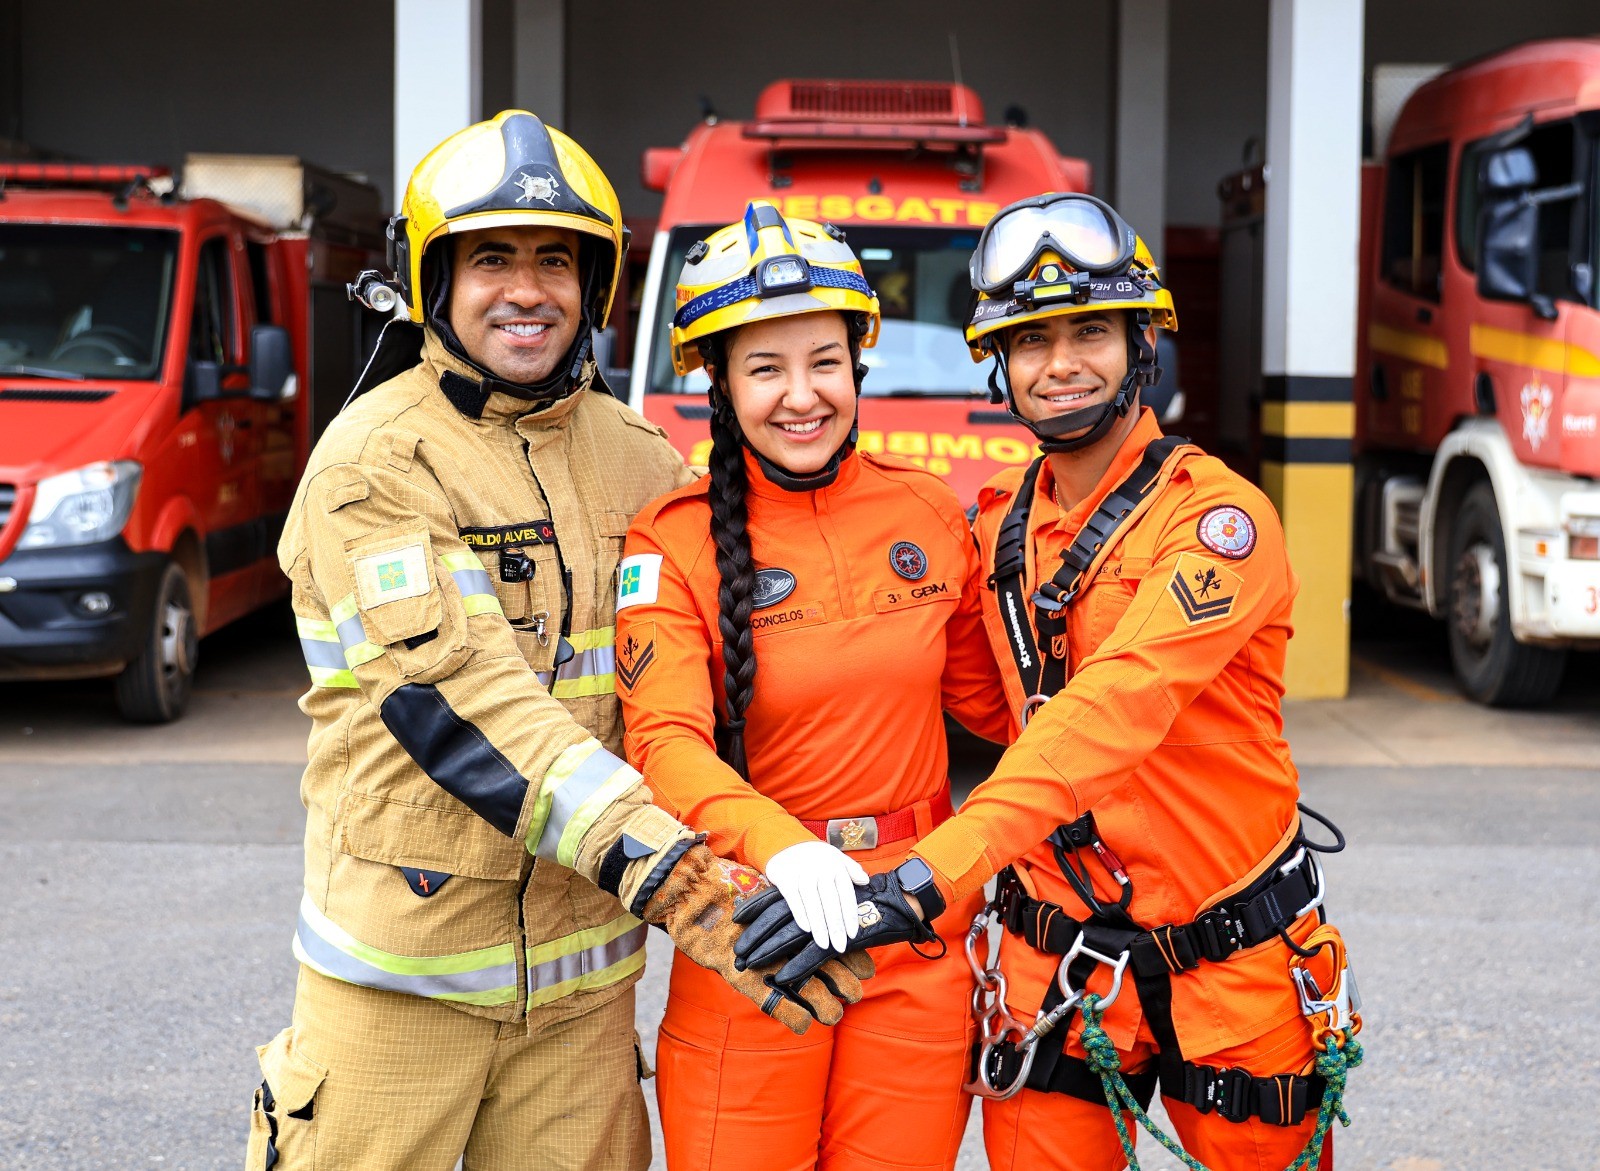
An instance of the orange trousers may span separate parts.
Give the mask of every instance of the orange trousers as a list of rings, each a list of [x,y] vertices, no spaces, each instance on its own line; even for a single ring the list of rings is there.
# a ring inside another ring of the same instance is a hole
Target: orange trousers
[[[970,1098],[962,1090],[973,1033],[969,1008],[972,978],[961,948],[965,931],[982,900],[974,897],[947,913],[937,924],[949,950],[940,960],[923,959],[903,943],[872,952],[878,973],[865,983],[865,995],[832,1029],[815,1024],[802,1038],[791,1035],[711,973],[680,956],[674,959],[668,1003],[657,1047],[657,1090],[669,1171],[809,1171],[936,1171],[953,1167],[970,1108]]]

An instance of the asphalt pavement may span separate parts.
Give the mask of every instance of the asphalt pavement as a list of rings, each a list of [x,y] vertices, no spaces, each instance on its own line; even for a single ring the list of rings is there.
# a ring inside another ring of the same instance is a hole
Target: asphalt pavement
[[[288,946],[299,896],[302,817],[297,788],[308,724],[294,705],[304,677],[285,611],[276,608],[206,641],[193,711],[168,730],[121,725],[103,684],[0,685],[0,944],[0,1169],[239,1167],[256,1073],[253,1052],[289,1020],[295,965]],[[1400,617],[1360,629],[1349,700],[1288,703],[1285,716],[1308,804],[1331,816],[1350,836],[1349,850],[1328,860],[1329,907],[1349,942],[1366,1004],[1366,1062],[1352,1074],[1348,1105],[1355,1124],[1335,1137],[1340,1167],[1409,1171],[1522,1166],[1592,1168],[1600,1135],[1590,1104],[1600,1090],[1600,939],[1593,893],[1600,882],[1600,659],[1577,657],[1557,703],[1538,713],[1485,712],[1454,694],[1437,627]],[[666,945],[658,936],[640,998],[640,1027],[650,1044],[665,1001]],[[952,766],[960,788],[983,776],[986,752],[958,742]],[[959,1167],[984,1167],[975,1111]],[[1147,1168],[1178,1166],[1147,1139],[1139,1150]]]

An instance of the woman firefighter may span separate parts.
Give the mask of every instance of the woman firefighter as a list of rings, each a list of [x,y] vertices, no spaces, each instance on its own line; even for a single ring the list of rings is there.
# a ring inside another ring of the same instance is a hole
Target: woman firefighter
[[[711,381],[711,475],[646,507],[631,527],[620,574],[616,670],[630,758],[649,776],[657,800],[709,836],[711,846],[766,873],[822,945],[842,949],[859,926],[855,885],[904,863],[913,845],[951,815],[943,710],[986,737],[1002,738],[1010,720],[980,619],[977,553],[955,494],[936,476],[905,461],[854,450],[862,350],[876,341],[879,305],[842,233],[753,201],[740,221],[692,247],[680,278],[671,344],[679,375],[704,365]],[[722,990],[695,964],[675,961],[658,1051],[659,1097],[670,1168],[951,1167],[966,1120],[970,976],[958,942],[981,899],[975,890],[956,898],[921,944],[877,951],[878,973],[845,1020],[798,1043]]]
[[[860,890],[862,923],[852,948],[925,937],[922,920],[1001,873],[992,913],[1005,927],[997,968],[974,961],[985,1025],[972,1088],[985,1097],[985,1141],[992,1169],[1085,1171],[1122,1166],[1126,1151],[1099,1072],[1115,1059],[1135,1097],[1147,1102],[1157,1086],[1187,1150],[1211,1168],[1284,1168],[1303,1150],[1328,1157],[1319,1101],[1342,1094],[1342,1049],[1360,1026],[1341,939],[1323,919],[1320,850],[1341,848],[1307,839],[1279,704],[1296,582],[1276,512],[1260,490],[1183,440],[1164,436],[1138,393],[1157,379],[1155,329],[1176,329],[1175,307],[1142,241],[1113,209],[1088,195],[1055,193],[1007,206],[984,228],[970,266],[975,295],[966,333],[975,360],[992,360],[994,396],[1037,436],[1044,454],[1028,468],[1003,472],[981,492],[974,530],[987,583],[982,613],[1010,698],[1015,743],[955,816],[916,844],[912,863],[932,873],[910,888],[903,867]],[[777,980],[797,978],[827,953],[776,911],[770,932],[754,899],[737,917],[758,916],[735,950],[757,964],[799,951]]]

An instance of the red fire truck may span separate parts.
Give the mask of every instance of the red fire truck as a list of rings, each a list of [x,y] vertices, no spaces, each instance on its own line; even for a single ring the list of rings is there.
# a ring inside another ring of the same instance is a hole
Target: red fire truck
[[[709,115],[678,147],[651,148],[642,157],[643,183],[665,196],[642,290],[629,402],[665,430],[692,464],[705,464],[710,448],[705,374],[674,376],[669,341],[674,282],[690,246],[716,228],[739,219],[749,198],[770,199],[788,216],[833,222],[843,228],[880,300],[884,323],[876,346],[863,356],[870,370],[860,406],[860,449],[906,456],[945,476],[966,503],[997,469],[1030,461],[1036,452],[1032,435],[986,398],[988,368],[969,361],[961,331],[970,292],[966,267],[981,228],[1002,205],[1044,191],[1089,191],[1091,170],[1085,160],[1063,157],[1038,129],[989,125],[977,94],[960,84],[917,82],[783,80],[764,88],[750,121],[725,121]]]
[[[376,189],[284,158],[190,156],[181,193],[159,168],[45,163],[0,165],[0,680],[113,676],[118,707],[131,720],[162,723],[181,716],[189,697],[198,639],[284,593],[274,546],[313,440],[354,382],[372,327],[346,298],[345,283],[381,257],[382,210]]]
[[[1600,39],[1534,42],[1451,69],[1416,90],[1395,121],[1382,164],[1369,167],[1364,188],[1361,314],[1357,377],[1357,573],[1392,601],[1421,608],[1447,621],[1455,671],[1468,694],[1490,704],[1537,704],[1555,694],[1569,647],[1600,649],[1600,315]]]

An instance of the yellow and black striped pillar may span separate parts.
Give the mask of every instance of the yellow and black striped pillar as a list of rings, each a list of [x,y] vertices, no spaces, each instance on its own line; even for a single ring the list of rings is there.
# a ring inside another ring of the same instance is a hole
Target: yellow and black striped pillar
[[[1301,582],[1294,608],[1294,636],[1289,644],[1286,681],[1289,696],[1300,698],[1341,698],[1348,689],[1353,490],[1351,450],[1355,419],[1351,377],[1268,375],[1263,379],[1261,485],[1278,510],[1283,523],[1290,560]]]

